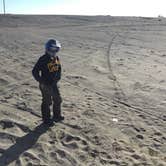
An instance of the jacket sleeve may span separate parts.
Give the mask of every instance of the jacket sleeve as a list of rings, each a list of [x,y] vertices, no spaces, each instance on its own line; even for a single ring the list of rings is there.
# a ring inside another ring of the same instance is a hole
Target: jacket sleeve
[[[41,69],[41,65],[40,58],[35,65],[32,71],[32,74],[36,81],[41,82],[42,82],[42,80],[40,74]]]

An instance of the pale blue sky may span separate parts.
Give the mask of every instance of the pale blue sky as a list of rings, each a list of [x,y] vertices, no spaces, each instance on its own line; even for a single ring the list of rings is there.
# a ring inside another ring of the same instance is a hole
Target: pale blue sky
[[[123,16],[138,16],[153,17],[157,17],[158,15],[165,16],[166,18],[166,0],[5,0],[6,2],[6,11],[7,13],[16,14],[62,14],[83,15],[102,15]],[[1,1],[0,6],[0,12],[3,13],[3,0],[0,0]]]

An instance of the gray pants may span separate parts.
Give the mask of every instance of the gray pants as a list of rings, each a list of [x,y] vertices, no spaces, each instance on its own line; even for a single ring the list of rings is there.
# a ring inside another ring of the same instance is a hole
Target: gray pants
[[[50,107],[53,101],[53,118],[55,118],[55,119],[60,117],[61,115],[61,105],[62,99],[60,95],[59,88],[58,90],[57,84],[56,84],[52,86],[44,85],[45,84],[40,84],[39,87],[41,91],[42,97],[41,111],[42,115],[42,119],[44,122],[48,122],[50,119]]]

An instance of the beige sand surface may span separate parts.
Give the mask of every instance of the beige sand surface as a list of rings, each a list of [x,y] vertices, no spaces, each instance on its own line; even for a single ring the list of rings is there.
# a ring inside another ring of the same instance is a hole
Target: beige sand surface
[[[166,166],[166,18],[149,18],[98,16],[93,17],[77,16],[27,16],[9,15],[4,17],[1,14],[0,19],[0,136],[0,166],[32,166],[105,166]],[[55,37],[62,42],[62,49],[59,54],[63,67],[63,74],[61,82],[59,83],[63,101],[62,109],[65,117],[65,121],[61,123],[57,123],[51,128],[42,125],[40,112],[41,96],[37,82],[32,78],[31,71],[36,61],[44,53],[44,44],[47,39]]]

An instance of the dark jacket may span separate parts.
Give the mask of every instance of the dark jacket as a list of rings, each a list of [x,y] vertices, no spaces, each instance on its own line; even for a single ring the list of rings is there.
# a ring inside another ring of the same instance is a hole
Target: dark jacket
[[[56,56],[54,59],[50,59],[52,58],[47,54],[46,54],[42,56],[41,56],[35,65],[32,71],[33,77],[34,75],[35,80],[43,84],[47,85],[51,85],[58,82],[60,80],[61,76],[61,65],[59,59],[60,58]]]

